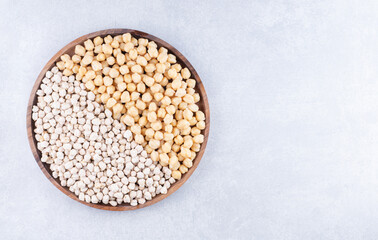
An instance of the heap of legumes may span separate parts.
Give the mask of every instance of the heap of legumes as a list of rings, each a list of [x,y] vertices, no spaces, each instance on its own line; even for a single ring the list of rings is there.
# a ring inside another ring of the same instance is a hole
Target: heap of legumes
[[[38,148],[42,153],[41,161],[49,164],[54,178],[59,178],[61,186],[66,186],[79,197],[82,201],[115,205],[123,203],[128,203],[133,206],[144,203],[159,194],[166,194],[171,184],[180,179],[192,165],[204,137],[200,131],[205,129],[205,115],[198,107],[200,96],[194,89],[196,81],[190,78],[191,72],[176,62],[176,57],[163,47],[158,48],[156,43],[143,38],[136,39],[128,33],[113,37],[109,35],[104,38],[98,37],[85,41],[83,46],[79,45],[75,46],[75,55],[64,54],[52,69],[47,72],[37,93],[37,103],[33,108],[32,118],[35,122],[35,136]]]

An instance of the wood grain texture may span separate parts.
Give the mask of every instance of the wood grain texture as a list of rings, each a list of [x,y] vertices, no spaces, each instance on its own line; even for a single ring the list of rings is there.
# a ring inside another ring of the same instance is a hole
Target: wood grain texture
[[[58,189],[71,198],[85,205],[99,209],[106,210],[117,211],[134,210],[149,206],[162,200],[169,196],[181,187],[190,177],[197,167],[205,151],[209,135],[210,123],[210,113],[207,95],[204,87],[199,76],[193,67],[189,62],[179,51],[169,44],[162,40],[154,36],[140,31],[129,29],[109,29],[88,34],[78,38],[67,45],[54,55],[47,63],[39,74],[30,95],[27,111],[27,131],[29,143],[33,154],[36,161],[44,174]],[[37,97],[36,92],[38,89],[46,72],[52,68],[54,64],[58,61],[60,56],[66,53],[70,55],[74,54],[74,47],[78,44],[82,44],[88,39],[92,39],[97,36],[106,37],[104,36],[111,35],[113,36],[130,32],[135,38],[146,38],[155,41],[159,47],[164,47],[168,49],[170,53],[176,55],[178,64],[179,62],[183,67],[187,67],[196,81],[196,85],[195,90],[200,94],[201,98],[200,102],[198,103],[200,110],[204,112],[206,117],[206,127],[202,132],[204,135],[204,141],[201,145],[201,148],[193,162],[193,166],[185,173],[181,179],[173,184],[165,195],[159,194],[150,201],[147,201],[144,205],[131,206],[125,203],[118,205],[114,207],[110,205],[89,203],[79,200],[79,198],[66,187],[61,186],[58,179],[53,178],[49,165],[41,161],[41,153],[37,148],[37,142],[34,136],[34,122],[32,119],[32,106],[37,103]]]

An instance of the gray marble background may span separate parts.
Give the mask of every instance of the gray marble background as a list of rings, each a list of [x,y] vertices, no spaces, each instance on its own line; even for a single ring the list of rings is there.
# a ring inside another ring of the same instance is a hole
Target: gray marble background
[[[378,239],[378,0],[333,0],[172,1],[31,1],[0,0],[0,233],[1,239],[335,239]],[[141,30],[157,36],[172,44],[187,57],[201,76],[208,94],[211,111],[211,129],[207,150],[197,170],[182,188],[162,202],[140,210],[128,212],[110,212],[89,208],[68,198],[53,186],[42,173],[35,162],[28,145],[25,118],[28,98],[35,79],[46,62],[67,43],[84,34],[108,28],[129,28]]]

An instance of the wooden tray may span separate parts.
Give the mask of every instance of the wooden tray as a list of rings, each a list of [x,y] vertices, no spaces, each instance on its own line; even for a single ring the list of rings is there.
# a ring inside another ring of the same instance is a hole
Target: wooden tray
[[[205,89],[198,74],[189,62],[179,51],[169,44],[162,40],[154,36],[140,31],[129,29],[107,29],[82,36],[71,42],[54,55],[47,63],[42,70],[36,80],[30,95],[27,111],[27,130],[29,143],[35,159],[42,171],[45,175],[58,189],[71,198],[85,205],[96,208],[106,210],[117,211],[134,210],[149,206],[158,202],[164,199],[173,193],[184,184],[196,169],[204,153],[206,147],[209,134],[210,120],[210,114],[208,101]],[[72,56],[74,52],[74,49],[77,44],[83,44],[88,39],[92,39],[97,36],[106,37],[104,36],[110,35],[115,36],[130,32],[135,38],[146,38],[155,41],[158,46],[167,48],[169,52],[175,55],[178,63],[190,70],[192,77],[197,81],[195,89],[200,95],[202,100],[198,103],[200,110],[204,112],[206,117],[206,127],[202,132],[204,135],[204,141],[201,145],[201,148],[193,162],[193,166],[183,175],[181,179],[173,184],[165,195],[160,194],[144,204],[135,206],[131,206],[125,203],[116,206],[106,205],[101,203],[95,204],[79,200],[78,196],[77,196],[66,187],[61,186],[58,179],[53,178],[48,164],[41,162],[41,153],[37,148],[37,142],[34,136],[35,135],[34,130],[35,126],[32,117],[32,106],[37,103],[37,97],[36,93],[47,71],[51,69],[56,62],[59,61],[60,56],[66,53]]]

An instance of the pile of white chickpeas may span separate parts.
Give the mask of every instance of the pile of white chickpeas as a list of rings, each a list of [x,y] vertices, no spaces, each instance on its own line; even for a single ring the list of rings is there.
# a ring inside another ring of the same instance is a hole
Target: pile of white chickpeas
[[[137,39],[127,33],[113,37],[109,35],[104,38],[98,37],[85,41],[83,46],[79,45],[75,46],[75,54],[71,56],[65,53],[51,70],[47,71],[37,92],[37,104],[32,107],[32,118],[35,124],[34,130],[38,148],[42,154],[41,161],[49,164],[53,177],[59,179],[61,185],[69,188],[82,201],[115,205],[125,203],[135,206],[144,203],[159,194],[166,194],[171,185],[185,174],[192,165],[204,139],[202,132],[205,128],[205,115],[198,107],[200,96],[194,89],[196,81],[190,78],[191,72],[176,62],[176,57],[163,47],[158,48],[156,43],[143,38]]]

